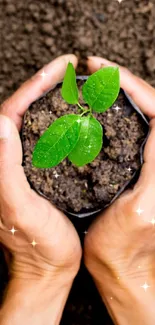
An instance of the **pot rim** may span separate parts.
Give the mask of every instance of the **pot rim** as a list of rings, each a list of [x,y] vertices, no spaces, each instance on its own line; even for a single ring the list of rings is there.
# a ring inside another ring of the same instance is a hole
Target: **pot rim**
[[[49,201],[59,209],[69,216],[74,217],[81,218],[90,217],[94,215],[95,216],[113,203],[120,195],[129,185],[133,180],[139,171],[135,171],[130,180],[126,181],[122,187],[120,189],[115,195],[111,201],[102,208],[97,209],[93,211],[92,210],[87,212],[76,213],[61,208],[55,204],[51,202],[52,201],[45,196],[41,191],[35,189],[34,187],[29,180],[28,180],[32,188],[40,195]],[[138,106],[137,106],[129,95],[121,88],[120,89],[120,90],[125,96],[128,100],[131,105],[137,112],[142,118],[148,128],[148,131],[146,137],[142,143],[140,149],[139,153],[140,155],[140,163],[142,167],[143,161],[143,155],[144,147],[148,137],[149,133],[149,122]],[[62,81],[61,81],[49,89],[38,98],[37,100],[44,97],[47,93],[54,89],[62,84]],[[89,76],[85,75],[81,76],[82,75],[78,75],[77,77],[76,75],[76,80],[87,80]],[[21,138],[23,138],[23,134],[22,129],[23,131],[23,125],[22,127],[21,134]],[[24,124],[25,115],[24,114],[23,123]]]

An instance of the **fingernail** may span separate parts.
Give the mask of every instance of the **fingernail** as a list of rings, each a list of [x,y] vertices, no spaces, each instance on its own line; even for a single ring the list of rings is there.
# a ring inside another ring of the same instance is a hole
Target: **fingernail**
[[[105,66],[109,65],[114,64],[114,63],[106,59],[102,58],[102,60],[101,65]]]
[[[90,56],[86,56],[86,59],[92,61],[92,57]]]
[[[9,137],[11,130],[11,123],[9,118],[1,114],[0,117],[0,139],[7,139]]]
[[[106,59],[105,58],[97,57],[90,56],[90,58],[88,55],[88,60],[92,61],[94,63],[96,62],[98,65],[99,63],[101,68],[107,66],[118,66],[116,63]]]

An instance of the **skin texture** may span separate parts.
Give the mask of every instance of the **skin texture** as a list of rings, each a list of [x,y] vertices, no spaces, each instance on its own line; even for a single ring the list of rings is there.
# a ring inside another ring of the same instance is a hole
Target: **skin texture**
[[[65,73],[68,62],[72,62],[76,68],[77,62],[77,58],[73,55],[65,55],[56,59],[44,67],[44,71],[48,74],[43,81],[40,75],[43,71],[42,68],[37,74],[27,81],[8,99],[1,105],[0,114],[0,221],[0,241],[6,251],[6,256],[9,264],[10,276],[10,281],[4,298],[4,302],[0,314],[0,322],[2,325],[27,324],[35,324],[39,325],[58,324],[60,320],[63,309],[74,278],[79,268],[81,257],[81,245],[77,234],[72,224],[64,214],[58,210],[47,201],[35,193],[30,187],[26,179],[22,166],[22,149],[18,131],[20,130],[24,113],[31,103],[47,91],[58,82],[62,80]],[[14,227],[16,231],[14,236],[10,230]],[[34,248],[31,244],[34,240],[37,244]],[[7,253],[7,252],[11,253],[11,261]]]
[[[36,324],[40,325],[59,324],[65,302],[74,278],[79,268],[81,256],[81,246],[75,229],[66,217],[48,202],[31,190],[27,182],[21,165],[22,159],[22,151],[18,131],[21,127],[22,117],[29,105],[60,80],[62,80],[68,61],[72,62],[76,67],[77,59],[72,55],[67,55],[59,58],[45,67],[45,71],[48,75],[43,82],[39,72],[22,86],[18,91],[2,104],[0,118],[0,241],[6,250],[6,255],[9,265],[11,278],[4,298],[4,302],[0,314],[0,325]],[[113,320],[116,325],[138,324],[145,325],[152,325],[155,321],[154,303],[155,291],[155,261],[154,257],[155,245],[155,229],[151,222],[155,216],[155,202],[154,198],[155,176],[155,157],[154,153],[155,137],[155,90],[142,80],[130,73],[127,69],[120,67],[121,77],[121,87],[125,89],[144,113],[150,117],[151,132],[145,148],[144,157],[144,163],[139,180],[133,190],[126,192],[101,215],[97,218],[88,231],[85,240],[84,255],[85,263],[95,282]],[[88,66],[91,73],[103,66],[116,64],[101,58],[91,57],[88,61]],[[13,226],[17,231],[13,236],[10,230]],[[142,287],[146,282],[149,287],[146,292]],[[37,244],[34,248],[31,244],[34,239]],[[142,210],[140,214],[137,213],[138,207]],[[11,261],[7,252],[11,253]]]
[[[154,308],[155,290],[155,260],[154,256],[155,248],[155,228],[153,225],[153,219],[155,219],[155,201],[154,197],[155,181],[155,156],[154,152],[155,144],[155,89],[139,78],[135,76],[124,67],[120,67],[121,83],[121,87],[131,96],[134,101],[150,119],[150,134],[144,152],[144,162],[139,179],[137,183],[132,190],[127,191],[97,218],[91,226],[85,239],[85,263],[95,282],[113,320],[114,324],[125,325],[130,324],[135,325],[139,324],[144,325],[151,325],[155,323],[155,312]],[[100,57],[90,57],[88,60],[88,67],[91,73],[94,72],[102,66],[117,65]],[[146,290],[142,287],[145,283],[149,286]],[[138,212],[139,207],[142,211]]]

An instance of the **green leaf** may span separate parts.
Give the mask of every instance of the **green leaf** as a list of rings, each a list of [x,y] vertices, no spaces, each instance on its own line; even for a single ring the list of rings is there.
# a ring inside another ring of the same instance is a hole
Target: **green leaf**
[[[94,160],[99,153],[102,147],[102,142],[103,132],[101,124],[94,118],[90,116],[86,116],[88,117],[82,117],[81,120],[81,124],[80,135],[78,141],[76,145],[69,155],[68,157],[70,161],[79,167],[89,163]]]
[[[89,77],[83,86],[82,91],[84,100],[94,111],[99,112],[103,112],[107,110],[115,101],[119,93],[120,87],[119,68],[117,67],[108,67],[101,69],[96,72]]]
[[[81,117],[78,115],[71,114],[67,115],[61,117],[53,122],[50,127],[46,130],[37,143],[34,149],[32,163],[35,167],[42,168],[49,168],[53,167],[57,165],[72,151],[78,140],[80,131],[81,123]]]
[[[68,63],[67,69],[66,72],[63,83],[61,93],[63,98],[67,103],[72,104],[77,104],[78,102],[78,88],[76,82],[76,75],[75,70],[72,64],[73,63]]]

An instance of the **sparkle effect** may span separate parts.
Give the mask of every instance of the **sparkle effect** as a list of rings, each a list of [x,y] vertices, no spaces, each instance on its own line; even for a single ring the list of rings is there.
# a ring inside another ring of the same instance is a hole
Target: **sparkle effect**
[[[150,286],[145,282],[146,283],[142,286],[141,286],[145,291],[145,293]]]
[[[88,185],[86,181],[84,184],[84,185],[86,189],[88,189]]]
[[[116,0],[120,3],[124,0]]]
[[[136,211],[139,216],[143,213],[143,210],[139,207]]]
[[[45,73],[44,69],[43,71],[40,75],[42,78],[44,82],[44,78],[49,74]]]
[[[115,110],[118,111],[121,109],[118,105],[112,108]]]
[[[31,244],[34,248],[37,244],[35,240],[33,240]]]
[[[14,225],[10,231],[12,234],[13,236],[17,230],[14,228]]]
[[[149,222],[152,223],[153,227],[155,224],[155,219],[154,218]]]
[[[56,179],[60,176],[57,172],[54,172],[53,174]]]
[[[130,173],[132,170],[130,167],[126,169],[129,171]]]

